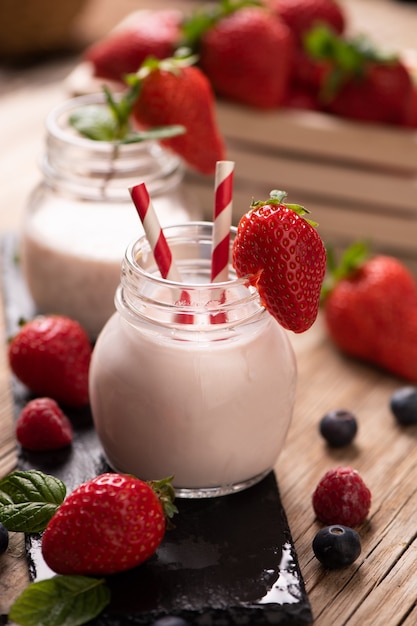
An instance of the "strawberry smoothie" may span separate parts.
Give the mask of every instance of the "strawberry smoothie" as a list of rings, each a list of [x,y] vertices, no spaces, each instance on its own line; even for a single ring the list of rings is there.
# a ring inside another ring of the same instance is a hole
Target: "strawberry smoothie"
[[[91,337],[95,338],[114,310],[114,295],[120,278],[120,266],[127,246],[131,240],[144,233],[127,189],[139,181],[146,182],[160,221],[164,225],[199,219],[201,212],[195,199],[183,185],[184,168],[178,156],[165,149],[157,142],[152,140],[120,145],[116,142],[94,140],[80,135],[70,124],[71,115],[87,106],[103,106],[104,93],[66,100],[52,110],[46,120],[46,136],[44,153],[41,160],[43,179],[29,197],[22,226],[21,253],[22,268],[30,293],[40,313],[59,313],[74,318],[82,324]]]
[[[183,284],[168,283],[139,267],[152,256],[134,246],[128,249],[116,298],[117,311],[106,324],[94,348],[90,373],[90,399],[95,425],[109,464],[115,469],[149,480],[174,475],[173,483],[180,497],[202,497],[231,493],[257,482],[272,469],[283,446],[292,415],[296,385],[296,361],[287,333],[260,305],[257,293],[247,288],[242,280],[235,279],[215,285],[208,285],[209,261],[201,260],[194,267],[181,264],[187,254],[176,248],[174,243],[173,254],[179,257]],[[178,303],[178,292],[185,284],[191,302],[192,322],[182,323],[177,314],[184,305]],[[212,321],[221,308],[223,323],[216,324]],[[204,243],[196,235],[194,245],[204,249]]]
[[[92,338],[96,337],[114,311],[114,295],[120,280],[120,267],[126,247],[132,239],[144,232],[126,189],[127,202],[97,202],[91,203],[71,202],[68,198],[43,194],[39,208],[26,218],[21,239],[21,252],[22,268],[30,293],[40,313],[61,313],[79,321]],[[162,223],[167,224],[188,221],[190,214],[189,203],[175,202],[175,197],[161,196],[153,201]]]

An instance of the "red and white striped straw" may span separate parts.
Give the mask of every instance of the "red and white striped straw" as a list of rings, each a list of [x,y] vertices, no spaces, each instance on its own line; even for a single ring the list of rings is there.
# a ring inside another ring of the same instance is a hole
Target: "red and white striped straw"
[[[181,276],[173,260],[171,251],[165,237],[145,184],[141,183],[130,188],[129,191],[144,228],[145,233],[154,255],[159,270],[161,274],[162,278],[177,282],[182,282]]]
[[[232,217],[233,176],[235,163],[232,161],[218,161],[216,164],[214,202],[213,233],[211,265],[211,282],[221,282],[228,280],[230,232]]]

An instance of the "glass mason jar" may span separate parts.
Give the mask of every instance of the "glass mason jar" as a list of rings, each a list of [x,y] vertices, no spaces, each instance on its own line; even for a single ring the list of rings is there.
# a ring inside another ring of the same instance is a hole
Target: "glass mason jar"
[[[106,324],[95,345],[90,372],[90,400],[95,427],[109,464],[117,471],[131,473],[145,480],[159,479],[173,475],[173,483],[178,497],[207,497],[232,493],[258,482],[272,469],[283,446],[292,415],[296,385],[296,362],[288,334],[260,304],[258,293],[230,270],[230,281],[210,284],[210,262],[212,239],[212,223],[196,222],[163,229],[183,282],[177,283],[161,279],[145,236],[128,246],[122,266],[121,279],[115,298],[117,311]]]
[[[96,94],[71,99],[54,108],[46,119],[46,147],[41,166],[44,178],[30,196],[23,220],[21,236],[21,253],[22,269],[31,295],[39,313],[60,313],[78,320],[92,337],[96,337],[104,324],[114,311],[114,294],[120,279],[120,266],[128,243],[144,232],[130,196],[129,187],[141,182],[145,182],[162,225],[203,218],[198,203],[182,186],[184,171],[180,158],[153,141],[121,145],[103,141],[95,141],[81,136],[69,125],[68,118],[74,110],[86,104],[104,103],[104,95]]]

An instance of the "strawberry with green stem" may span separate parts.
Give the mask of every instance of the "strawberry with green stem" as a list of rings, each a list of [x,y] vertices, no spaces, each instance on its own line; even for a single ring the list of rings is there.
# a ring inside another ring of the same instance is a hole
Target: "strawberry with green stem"
[[[180,56],[160,61],[150,58],[144,63],[136,74],[126,77],[131,88],[139,90],[133,109],[133,116],[139,128],[174,124],[183,126],[186,130],[184,134],[165,139],[161,143],[179,155],[194,169],[203,174],[213,174],[217,163],[225,158],[225,146],[216,121],[214,95],[209,80],[198,67],[194,65],[196,59],[192,56]]]
[[[16,599],[9,611],[9,619],[23,626],[36,626],[41,623],[60,626],[64,623],[79,624],[89,623],[110,603],[110,591],[103,576],[134,567],[152,555],[161,541],[173,515],[177,512],[171,478],[155,481],[144,482],[130,475],[114,473],[105,473],[82,484],[67,496],[65,483],[55,477],[35,470],[13,472],[0,480],[0,521],[9,531],[33,534],[42,533],[42,551],[46,562],[54,569],[68,572],[29,585]],[[91,577],[92,570],[100,573],[100,578]]]
[[[92,105],[80,107],[70,118],[70,123],[82,134],[92,139],[115,141],[115,158],[119,144],[138,142],[151,139],[156,140],[178,155],[193,169],[205,175],[214,173],[216,162],[225,158],[225,146],[216,120],[214,96],[209,81],[200,69],[195,66],[196,57],[190,55],[188,51],[179,51],[177,56],[161,60],[150,57],[142,64],[137,73],[126,76],[127,89],[121,96],[115,97],[108,88],[104,88],[107,107]]]
[[[363,36],[347,39],[325,26],[320,26],[307,33],[304,39],[305,50],[311,58],[328,65],[323,73],[319,96],[323,108],[327,111],[344,117],[369,122],[408,125],[414,106],[414,86],[410,71],[397,55],[385,53],[374,46]]]
[[[42,537],[42,553],[45,561],[52,570],[60,574],[97,575],[107,575],[127,570],[137,566],[152,556],[163,539],[167,526],[167,519],[177,511],[173,504],[174,492],[170,479],[150,483],[142,481],[132,476],[121,474],[105,473],[79,486],[67,497],[49,522]]]
[[[346,251],[337,266],[332,254],[328,255],[329,261],[328,274],[323,286],[322,305],[326,327],[333,342],[343,353],[379,367],[397,376],[413,381],[417,381],[417,285],[414,277],[405,265],[394,257],[380,254],[371,256],[365,244],[357,243]]]
[[[182,25],[183,44],[195,51],[199,58],[199,64],[209,79],[215,92],[220,96],[257,108],[274,108],[281,104],[286,94],[293,60],[294,43],[292,33],[286,24],[270,10],[265,2],[246,0],[223,0],[212,6],[203,7],[194,12]]]
[[[267,201],[252,203],[251,208],[240,220],[233,246],[232,255],[233,265],[239,277],[246,277],[249,283],[257,288],[262,302],[267,309],[284,328],[300,333],[311,327],[317,317],[321,290],[326,268],[326,251],[314,223],[303,217],[309,212],[299,205],[283,203],[287,193],[274,190]]]

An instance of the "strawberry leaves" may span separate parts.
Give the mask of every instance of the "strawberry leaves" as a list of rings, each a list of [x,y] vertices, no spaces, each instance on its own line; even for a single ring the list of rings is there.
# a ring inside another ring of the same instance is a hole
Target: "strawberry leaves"
[[[336,260],[335,254],[333,248],[327,247],[327,267],[326,276],[321,289],[321,304],[323,304],[329,295],[340,281],[346,279],[359,269],[367,260],[370,254],[368,243],[361,241],[355,242],[344,251],[339,261]]]
[[[329,62],[329,70],[321,90],[320,97],[324,103],[332,99],[345,83],[352,77],[360,80],[365,76],[367,63],[371,62],[384,63],[394,63],[398,58],[391,53],[384,51],[373,46],[367,37],[361,35],[348,39],[336,33],[324,24],[313,28],[303,38],[304,48],[312,59]]]
[[[265,201],[253,201],[251,204],[251,208],[254,209],[259,208],[263,206],[283,206],[293,211],[298,215],[303,217],[305,215],[311,212],[302,205],[296,204],[284,203],[285,198],[287,197],[287,193],[285,191],[277,190],[272,190],[270,193],[270,198]],[[308,223],[313,227],[317,227],[318,223],[311,220],[305,218]]]
[[[39,581],[30,585],[21,593],[12,606],[9,613],[9,619],[21,626],[63,626],[80,626],[95,618],[110,603],[110,591],[106,585],[104,580],[81,576],[56,576],[48,580]]]
[[[16,471],[8,475],[0,481],[0,520],[9,531],[33,533],[41,532],[45,527],[65,498],[66,490],[64,483],[55,477],[35,470],[25,471]]]

